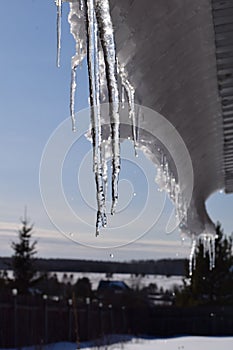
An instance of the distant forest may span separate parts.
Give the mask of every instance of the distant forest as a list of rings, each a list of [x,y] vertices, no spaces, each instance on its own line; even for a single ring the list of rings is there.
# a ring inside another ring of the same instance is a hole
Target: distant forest
[[[175,275],[180,276],[184,276],[186,273],[187,260],[183,259],[172,259],[150,260],[146,261],[142,260],[138,261],[121,262],[105,261],[80,260],[64,259],[39,259],[35,259],[35,267],[37,271],[44,272],[84,272],[105,273],[109,273],[114,274],[114,273],[137,274],[154,274],[170,276]],[[5,257],[0,257],[0,270],[11,270],[11,258]]]

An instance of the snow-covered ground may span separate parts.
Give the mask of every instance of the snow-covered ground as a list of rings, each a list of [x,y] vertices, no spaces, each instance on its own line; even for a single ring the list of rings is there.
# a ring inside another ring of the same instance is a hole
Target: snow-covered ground
[[[146,276],[138,275],[138,276],[131,274],[114,273],[111,278],[107,278],[113,280],[124,281],[129,287],[133,288],[137,285],[140,289],[147,286],[152,283],[155,283],[160,290],[161,286],[164,290],[170,290],[175,286],[173,285],[180,286],[183,284],[183,280],[184,276],[170,276],[168,277],[164,275],[144,275]],[[95,290],[98,288],[99,281],[103,279],[107,280],[105,273],[84,273],[80,272],[78,273],[66,272],[68,279],[71,283],[75,283],[78,278],[88,277],[92,285],[92,289]],[[56,274],[59,281],[63,280],[64,273],[60,272],[51,272],[50,275]],[[8,271],[8,277],[12,279],[12,271]],[[70,280],[71,275],[73,276],[72,281]]]
[[[125,350],[231,350],[233,347],[233,337],[193,337],[187,336],[185,337],[174,338],[166,339],[152,339],[134,338],[126,342],[127,341],[111,344],[113,345],[108,345],[86,344],[80,344],[80,347],[77,347],[77,344],[65,342],[53,344],[41,347],[31,347],[20,349],[23,350],[75,350],[79,348],[89,350],[116,350],[120,349]],[[4,349],[0,349],[1,350],[6,350]]]
[[[160,290],[161,286],[164,290],[170,290],[175,285],[180,286],[183,284],[182,280],[184,276],[172,276],[168,277],[164,275],[150,275],[140,276],[142,275],[137,276],[129,274],[120,274],[116,273],[109,279],[114,280],[118,280],[123,281],[130,287],[134,287],[136,283],[140,288],[147,286],[151,283],[155,283]],[[100,279],[106,279],[106,273],[73,273],[73,281],[75,282],[78,278],[87,277],[90,281],[94,290],[97,289]],[[62,281],[63,273],[57,273],[59,281]],[[68,272],[67,274],[68,278],[72,273]]]

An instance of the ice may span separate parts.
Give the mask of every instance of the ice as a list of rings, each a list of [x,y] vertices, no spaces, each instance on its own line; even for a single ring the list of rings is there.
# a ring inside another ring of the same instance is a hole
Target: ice
[[[71,68],[79,66],[85,57],[86,55],[86,30],[85,15],[84,6],[81,7],[79,2],[78,1],[74,2],[70,2],[70,11],[68,17],[68,21],[70,25],[70,31],[73,36],[76,43],[76,52],[72,59],[71,66],[73,67]]]
[[[196,254],[198,243],[202,245],[203,247],[203,257],[205,258],[208,253],[209,261],[209,269],[212,270],[215,266],[215,242],[216,236],[212,234],[204,232],[197,237],[193,237],[192,240],[192,245],[189,262],[189,272],[190,276],[191,276],[196,265]]]
[[[177,223],[182,225],[186,225],[187,219],[187,207],[183,196],[181,187],[179,183],[177,182],[175,177],[171,169],[170,170],[169,162],[165,153],[159,147],[157,156],[159,161],[157,165],[157,175],[155,181],[158,185],[161,191],[165,191],[173,203],[175,207]]]
[[[126,91],[129,107],[129,118],[131,119],[132,129],[132,137],[134,145],[135,153],[136,156],[137,154],[137,128],[136,124],[135,107],[135,100],[134,96],[135,94],[135,90],[133,86],[130,82],[127,77],[127,74],[124,67],[118,63],[118,73],[120,77],[122,86],[121,99],[122,104],[124,109],[125,97],[125,93]]]
[[[76,81],[76,72],[77,68],[82,62],[86,55],[86,31],[84,15],[84,5],[82,1],[82,7],[80,2],[70,2],[70,13],[69,11],[68,21],[70,25],[70,31],[74,38],[76,42],[76,54],[72,57],[71,66],[71,73],[70,96],[70,112],[72,124],[72,130],[74,131],[76,130],[75,111],[75,105]]]
[[[61,43],[61,28],[62,10],[62,0],[56,0],[55,3],[57,7],[57,62],[56,60],[57,67],[60,67],[60,61]]]
[[[108,90],[106,84],[106,71],[104,57],[102,50],[100,50],[99,53],[99,60],[100,76],[100,80],[101,102],[108,102]]]
[[[107,183],[108,178],[107,173],[107,161],[102,140],[102,120],[100,103],[105,102],[109,102],[109,118],[111,147],[112,169],[111,189],[112,195],[112,199],[111,214],[114,214],[118,199],[118,184],[121,165],[120,156],[120,122],[119,109],[120,105],[119,90],[119,79],[121,83],[121,100],[124,105],[125,93],[128,99],[129,111],[129,115],[132,125],[132,137],[136,153],[138,126],[139,117],[136,118],[134,98],[135,93],[135,89],[128,79],[126,70],[120,64],[117,59],[116,52],[113,27],[110,13],[109,0],[81,0],[77,1],[71,0],[62,0],[70,3],[70,10],[68,20],[70,24],[70,31],[74,38],[76,43],[76,54],[72,57],[71,68],[70,103],[70,112],[72,123],[72,128],[75,132],[75,108],[76,82],[76,70],[87,54],[90,93],[89,97],[91,109],[91,129],[93,149],[93,169],[95,174],[97,203],[97,208],[96,235],[98,235],[101,227],[106,226],[106,207],[105,203],[106,199]]]
[[[121,95],[121,100],[122,108],[126,107],[125,106],[125,89],[123,85],[122,84]]]
[[[193,269],[195,269],[196,265],[196,251],[197,243],[197,239],[193,237],[192,240],[192,244],[189,260],[189,274],[191,277],[193,273]]]
[[[76,42],[76,52],[72,59],[72,68],[70,94],[70,111],[72,122],[72,128],[75,129],[75,107],[76,77],[76,70],[87,53],[89,80],[91,115],[92,141],[93,145],[93,168],[95,173],[95,177],[97,194],[97,210],[96,233],[98,236],[100,228],[106,225],[106,215],[105,200],[107,184],[107,168],[105,156],[103,150],[101,127],[101,123],[100,102],[109,101],[111,135],[112,167],[112,206],[111,213],[114,214],[118,198],[118,184],[120,168],[120,142],[119,127],[120,123],[119,112],[119,98],[117,74],[117,62],[113,29],[108,0],[86,0],[85,2],[80,0],[76,2],[70,0],[70,11],[69,16],[70,30]]]
[[[106,202],[107,195],[108,177],[108,169],[107,160],[108,160],[107,156],[107,152],[106,147],[107,149],[107,143],[105,142],[103,143],[102,144],[102,162],[103,180],[103,189],[105,200]],[[106,203],[105,205],[105,210],[106,208]]]
[[[123,109],[127,98],[132,130],[132,138],[135,150],[135,155],[139,142],[138,127],[140,108],[136,113],[135,106],[135,89],[128,77],[124,62],[120,62],[116,54],[114,34],[109,5],[109,0],[62,0],[70,2],[70,11],[68,19],[70,24],[70,31],[76,41],[76,53],[72,58],[71,69],[72,67],[70,94],[70,111],[73,131],[75,128],[75,107],[76,81],[76,70],[87,54],[90,96],[92,141],[93,147],[93,169],[95,174],[97,205],[96,236],[101,228],[106,226],[106,201],[108,176],[107,171],[106,145],[103,144],[102,133],[102,127],[103,119],[101,113],[101,102],[109,102],[110,147],[111,151],[112,171],[111,187],[112,197],[111,214],[114,214],[118,199],[118,184],[121,165],[120,156],[120,120],[119,113],[120,101]],[[185,191],[171,165],[170,155],[159,148],[157,156],[158,161],[156,181],[162,191],[165,191],[175,207],[177,222],[182,232],[187,232],[191,237],[193,233],[189,231],[188,212],[188,206],[186,202]],[[214,267],[214,235],[208,234],[203,241],[205,254],[208,252],[210,260],[210,268]],[[57,0],[58,36],[58,63],[60,60],[61,8],[62,1]],[[193,246],[191,254],[192,265],[195,254],[195,247]],[[200,233],[195,232],[196,236]]]
[[[84,7],[84,0],[79,0],[79,7],[80,11],[83,11]]]
[[[211,254],[210,265],[210,269],[216,268],[215,267],[215,254],[216,256],[215,249],[215,239],[217,238],[212,236],[211,239]]]
[[[70,93],[70,112],[72,124],[72,130],[75,131],[76,131],[76,127],[75,112],[75,106],[74,99],[75,101],[76,83],[76,72],[77,66],[73,66],[71,72],[71,76]]]
[[[120,124],[119,111],[119,96],[117,78],[117,65],[115,45],[113,27],[111,19],[110,12],[109,4],[108,0],[96,0],[96,13],[98,24],[99,32],[99,36],[101,40],[105,64],[106,72],[106,78],[108,90],[109,105],[110,119],[111,130],[112,146],[112,205],[111,214],[114,214],[116,205],[118,200],[118,184],[120,168],[120,141],[119,128]]]
[[[96,185],[97,195],[97,202],[98,210],[97,208],[96,231],[96,236],[98,236],[101,228],[106,226],[106,218],[105,201],[103,180],[102,167],[102,134],[101,127],[100,104],[100,87],[99,77],[98,48],[98,32],[96,16],[94,4],[94,0],[87,0],[87,12],[86,16],[87,30],[87,55],[89,78],[90,99],[91,109],[91,124],[92,132],[93,154],[93,161]]]
[[[215,241],[216,237],[212,234],[206,233],[202,233],[204,234],[199,235],[199,240],[203,247],[203,255],[205,258],[208,253],[209,261],[209,269],[212,270],[215,266]]]

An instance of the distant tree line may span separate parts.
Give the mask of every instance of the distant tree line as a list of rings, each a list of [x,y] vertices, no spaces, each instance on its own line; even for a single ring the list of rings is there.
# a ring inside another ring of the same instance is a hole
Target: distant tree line
[[[130,276],[132,276],[131,290],[129,294],[129,301],[132,296],[132,291],[134,291],[134,296],[141,300],[145,300],[151,295],[163,295],[163,299],[172,301],[176,306],[187,306],[213,304],[233,304],[233,266],[232,237],[226,236],[221,228],[220,224],[216,225],[216,233],[215,268],[209,271],[209,258],[204,256],[203,247],[200,242],[196,254],[196,266],[191,277],[188,273],[188,262],[186,268],[186,275],[183,281],[183,287],[174,286],[171,290],[165,290],[157,287],[156,283],[152,283],[147,287],[143,287],[141,281],[145,274],[136,272]],[[0,286],[2,293],[11,293],[13,288],[20,294],[58,296],[65,299],[70,298],[75,295],[80,299],[99,297],[92,288],[90,280],[86,277],[78,278],[75,282],[73,274],[64,273],[60,282],[56,273],[41,272],[36,270],[36,256],[37,252],[36,248],[37,242],[32,240],[33,226],[25,215],[21,222],[21,227],[18,232],[18,241],[12,243],[13,254],[9,268],[13,270],[13,278],[9,278],[7,271],[0,272]],[[110,279],[113,277],[113,273],[108,271],[105,278]],[[113,298],[112,290],[111,293],[105,293],[105,297],[109,299]]]

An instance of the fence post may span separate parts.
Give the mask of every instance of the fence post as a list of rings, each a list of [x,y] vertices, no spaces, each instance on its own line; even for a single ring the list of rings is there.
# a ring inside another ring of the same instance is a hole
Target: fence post
[[[103,329],[103,313],[102,311],[103,305],[101,301],[98,306],[99,306],[99,316],[100,332],[100,337],[103,337],[104,334]]]
[[[114,327],[115,329],[114,325],[113,312],[113,311],[111,303],[110,305],[109,303],[108,307],[110,314],[110,328],[111,334],[114,334]]]
[[[74,291],[72,294],[72,301],[74,317],[75,327],[75,333],[76,337],[77,349],[80,349],[80,342],[79,333],[78,316],[77,303]]]
[[[14,319],[14,347],[17,348],[18,346],[18,323],[17,306],[17,299],[18,291],[15,287],[13,290],[12,288],[12,292],[14,303],[13,301],[14,317],[13,315]]]
[[[68,328],[69,326],[68,333],[68,338],[71,343],[72,339],[72,303],[73,305],[72,299],[68,299],[69,315],[69,324]]]
[[[43,295],[44,305],[44,340],[45,344],[48,344],[48,312],[47,299],[47,295],[45,295],[47,294]]]
[[[128,332],[126,324],[126,319],[125,310],[125,306],[122,306],[121,309],[122,317],[122,321],[123,329],[122,328],[121,332],[123,331],[123,335],[125,332],[125,330],[127,334]]]
[[[87,340],[89,340],[89,337],[90,333],[89,335],[90,331],[89,333],[90,323],[90,298],[88,297],[86,298],[87,312]]]

